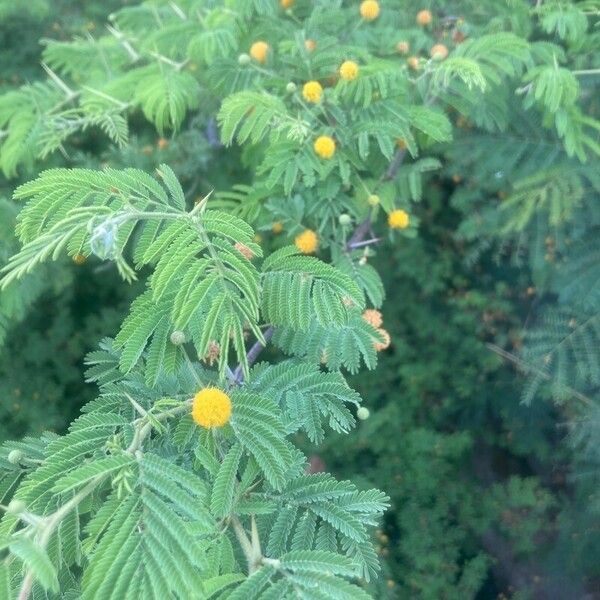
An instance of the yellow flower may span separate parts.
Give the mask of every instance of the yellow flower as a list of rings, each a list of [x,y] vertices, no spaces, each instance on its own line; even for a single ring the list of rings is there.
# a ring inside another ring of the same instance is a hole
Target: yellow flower
[[[331,159],[335,153],[336,147],[335,141],[329,136],[320,136],[315,140],[314,145],[314,149],[316,154],[320,157],[324,159]]]
[[[311,52],[315,50],[317,45],[316,41],[312,39],[308,39],[306,40],[305,41],[305,47],[307,51]]]
[[[253,59],[262,64],[266,62],[267,58],[270,48],[266,42],[262,41],[258,41],[253,43],[250,49],[250,55]]]
[[[192,417],[195,423],[205,428],[221,427],[225,425],[229,422],[232,411],[232,405],[229,396],[219,389],[211,387],[200,390],[195,396],[193,400],[192,411]]]
[[[410,49],[410,45],[408,41],[399,41],[396,46],[396,50],[401,54],[406,54],[408,53]]]
[[[367,309],[362,313],[362,318],[368,323],[374,327],[377,328],[381,327],[383,323],[383,320],[381,312],[375,309]]]
[[[346,81],[350,81],[356,79],[359,71],[359,67],[357,63],[353,61],[347,60],[340,66],[339,73],[342,79]]]
[[[234,246],[238,252],[248,260],[252,260],[254,258],[254,254],[252,250],[247,246],[246,245],[241,243],[242,242],[235,242]]]
[[[376,19],[379,15],[380,11],[379,3],[375,0],[364,0],[360,6],[360,13],[362,18],[367,21],[371,21]]]
[[[283,226],[281,222],[274,222],[272,226],[272,232],[277,235],[278,234],[280,234],[283,230]]]
[[[390,346],[391,342],[391,336],[386,330],[382,328],[377,328],[377,332],[382,336],[383,340],[382,342],[376,340],[373,344],[376,351],[378,352],[382,351],[386,349]]]
[[[388,214],[388,224],[390,228],[395,229],[404,229],[408,227],[410,219],[409,214],[405,211],[401,209],[397,209]]]
[[[86,260],[87,260],[85,255],[79,253],[74,255],[72,259],[75,264],[79,266],[85,264]]]
[[[303,87],[303,97],[309,102],[314,103],[318,103],[322,97],[323,89],[321,85],[318,81],[310,81],[305,83]]]
[[[292,7],[294,3],[295,0],[280,0],[280,4],[282,8],[287,9]]]
[[[412,70],[418,70],[420,67],[420,62],[418,57],[416,56],[412,56],[407,59],[407,62],[409,66]]]
[[[418,12],[416,19],[418,25],[424,26],[429,25],[432,21],[432,13],[428,10],[422,10]]]
[[[430,51],[430,57],[436,60],[441,60],[445,59],[448,55],[448,48],[443,44],[435,44]]]
[[[296,246],[302,253],[307,254],[312,254],[317,250],[319,241],[318,236],[313,230],[307,229],[296,237],[294,242]]]

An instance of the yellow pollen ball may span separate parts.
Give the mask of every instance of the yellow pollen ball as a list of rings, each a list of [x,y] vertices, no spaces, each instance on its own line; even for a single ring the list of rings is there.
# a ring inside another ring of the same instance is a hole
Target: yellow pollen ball
[[[317,250],[318,246],[318,236],[313,230],[307,229],[296,237],[294,242],[296,246],[302,253],[307,254],[312,254]]]
[[[412,56],[407,59],[407,62],[409,66],[412,70],[418,70],[420,66],[420,62],[418,57],[416,56]]]
[[[308,39],[306,40],[305,41],[305,47],[307,51],[311,52],[315,50],[317,45],[316,41],[312,39]]]
[[[409,214],[405,211],[401,209],[397,209],[388,214],[388,224],[390,228],[395,229],[404,229],[408,227],[410,219]]]
[[[281,222],[274,222],[272,226],[272,232],[275,234],[280,234],[283,230],[283,226]]]
[[[316,81],[310,81],[305,83],[303,87],[303,97],[309,102],[314,103],[318,103],[321,98],[323,93],[323,89],[320,83]]]
[[[405,41],[399,41],[396,46],[396,50],[401,54],[406,54],[410,51],[410,46],[409,42]]]
[[[340,67],[339,72],[341,78],[346,81],[351,81],[357,78],[359,71],[359,67],[357,63],[353,61],[348,60],[343,63]]]
[[[383,318],[381,312],[375,309],[367,309],[363,312],[362,317],[365,321],[371,325],[376,328],[380,328],[383,323]]]
[[[430,55],[433,59],[440,60],[445,59],[448,55],[448,48],[443,44],[437,44],[432,47],[430,51]]]
[[[360,6],[360,14],[363,19],[367,21],[372,21],[376,19],[379,15],[380,11],[379,3],[375,0],[364,0]]]
[[[258,41],[253,43],[250,49],[250,55],[253,59],[262,64],[266,62],[267,58],[270,48],[266,42],[262,41]]]
[[[335,141],[329,136],[320,136],[315,140],[314,145],[314,150],[316,154],[320,157],[324,159],[331,159],[335,153],[336,147]]]
[[[193,400],[192,411],[192,417],[195,423],[205,428],[221,427],[225,425],[229,422],[232,411],[232,405],[229,396],[221,390],[217,388],[206,388],[199,391],[195,396]]]
[[[280,4],[282,8],[287,9],[292,7],[294,3],[295,0],[280,0]]]
[[[85,255],[79,253],[74,255],[72,259],[75,264],[79,266],[85,264],[86,260],[87,260]]]
[[[422,10],[418,12],[416,19],[418,25],[424,26],[429,25],[432,21],[432,13],[428,10]]]

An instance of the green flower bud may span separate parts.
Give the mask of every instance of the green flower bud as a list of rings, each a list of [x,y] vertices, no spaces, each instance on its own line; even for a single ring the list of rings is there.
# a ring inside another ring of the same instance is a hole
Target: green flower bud
[[[19,464],[24,457],[24,453],[20,450],[16,449],[14,449],[9,452],[8,456],[8,460],[11,464],[15,465]]]
[[[287,93],[292,94],[296,91],[297,87],[295,83],[293,82],[289,82],[286,87],[286,89]]]
[[[249,65],[251,61],[251,57],[247,54],[243,53],[238,56],[238,64],[241,66],[245,66]]]
[[[370,414],[370,411],[365,407],[361,406],[357,411],[357,415],[358,419],[363,421],[369,418]]]
[[[186,341],[186,337],[184,332],[182,331],[174,331],[170,336],[170,340],[172,344],[176,346],[180,346],[184,344]]]
[[[339,216],[338,220],[341,226],[347,226],[352,223],[352,219],[350,215],[349,215],[345,213]]]

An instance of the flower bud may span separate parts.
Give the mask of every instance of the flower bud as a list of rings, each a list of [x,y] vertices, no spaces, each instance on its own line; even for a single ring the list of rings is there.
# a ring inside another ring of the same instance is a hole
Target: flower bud
[[[182,331],[177,330],[177,331],[172,332],[170,338],[171,343],[176,346],[180,346],[184,344],[186,341],[186,337],[184,332]]]
[[[293,82],[289,82],[286,86],[286,92],[290,94],[292,94],[296,91],[297,87],[295,83]]]
[[[360,406],[357,411],[357,415],[358,419],[363,421],[369,418],[370,414],[370,412],[366,407]]]
[[[9,452],[8,456],[8,460],[11,464],[15,465],[19,464],[24,457],[24,453],[20,450],[16,449],[14,449]]]
[[[241,66],[245,66],[249,65],[251,61],[251,57],[246,53],[243,53],[238,56],[238,64]]]
[[[352,220],[351,216],[345,213],[340,215],[338,219],[339,223],[343,226],[347,226],[351,224]]]

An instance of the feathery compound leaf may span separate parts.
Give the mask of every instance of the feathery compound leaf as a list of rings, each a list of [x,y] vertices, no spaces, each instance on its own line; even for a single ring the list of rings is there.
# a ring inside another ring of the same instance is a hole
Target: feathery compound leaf
[[[213,486],[211,498],[211,512],[217,517],[223,517],[229,515],[233,507],[233,503],[235,494],[235,488],[237,481],[237,473],[242,455],[243,451],[243,447],[239,444],[235,444],[230,449],[221,464],[215,479]]]
[[[268,133],[272,133],[274,129],[281,132],[291,127],[293,122],[287,113],[286,107],[280,98],[269,94],[249,91],[244,91],[227,97],[223,103],[218,115],[218,120],[221,127],[221,138],[224,144],[230,145],[235,137],[238,143],[242,144],[249,140],[253,144],[260,142]]]

